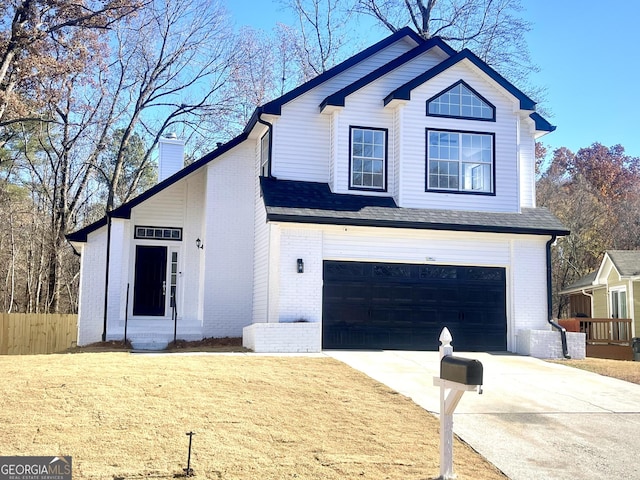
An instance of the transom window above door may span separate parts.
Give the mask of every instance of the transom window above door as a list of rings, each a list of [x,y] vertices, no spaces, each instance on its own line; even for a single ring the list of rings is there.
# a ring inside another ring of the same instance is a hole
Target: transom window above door
[[[489,121],[495,121],[495,107],[463,81],[460,81],[428,100],[427,101],[427,115],[480,120]]]
[[[379,129],[359,127],[350,127],[350,188],[354,189],[385,190],[386,186],[387,129]]]
[[[494,193],[494,135],[490,133],[459,132],[435,130],[427,130],[427,191],[463,192],[489,194]]]

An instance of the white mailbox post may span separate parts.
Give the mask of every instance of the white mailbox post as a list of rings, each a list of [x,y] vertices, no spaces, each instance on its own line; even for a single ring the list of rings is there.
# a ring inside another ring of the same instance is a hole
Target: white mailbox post
[[[464,392],[477,390],[481,395],[483,370],[482,364],[477,360],[472,360],[453,356],[452,337],[446,326],[442,331],[439,339],[441,344],[439,348],[440,356],[440,377],[434,377],[434,386],[440,386],[440,480],[450,480],[455,478],[453,470],[453,414]]]

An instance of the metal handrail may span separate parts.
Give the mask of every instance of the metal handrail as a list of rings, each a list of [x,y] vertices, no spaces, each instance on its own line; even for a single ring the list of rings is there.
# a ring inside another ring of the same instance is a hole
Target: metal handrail
[[[177,320],[178,316],[177,305],[177,297],[175,292],[174,290],[171,294],[172,319],[174,322],[174,336],[173,343],[175,344],[177,340]]]

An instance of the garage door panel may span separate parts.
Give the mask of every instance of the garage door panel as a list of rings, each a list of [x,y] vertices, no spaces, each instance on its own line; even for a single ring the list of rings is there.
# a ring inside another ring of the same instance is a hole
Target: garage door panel
[[[448,327],[454,338],[454,346],[460,350],[506,350],[506,303],[505,272],[503,268],[440,266],[404,264],[388,264],[326,261],[324,271],[323,304],[323,348],[354,348],[434,350],[439,346],[438,338],[443,327]]]

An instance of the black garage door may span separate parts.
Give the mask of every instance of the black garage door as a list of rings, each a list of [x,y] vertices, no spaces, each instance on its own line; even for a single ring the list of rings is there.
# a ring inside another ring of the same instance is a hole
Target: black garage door
[[[453,337],[453,347],[459,351],[506,351],[506,299],[505,272],[504,268],[324,261],[323,310],[323,349],[392,349],[437,350],[439,343],[438,338],[443,327],[448,327]]]

